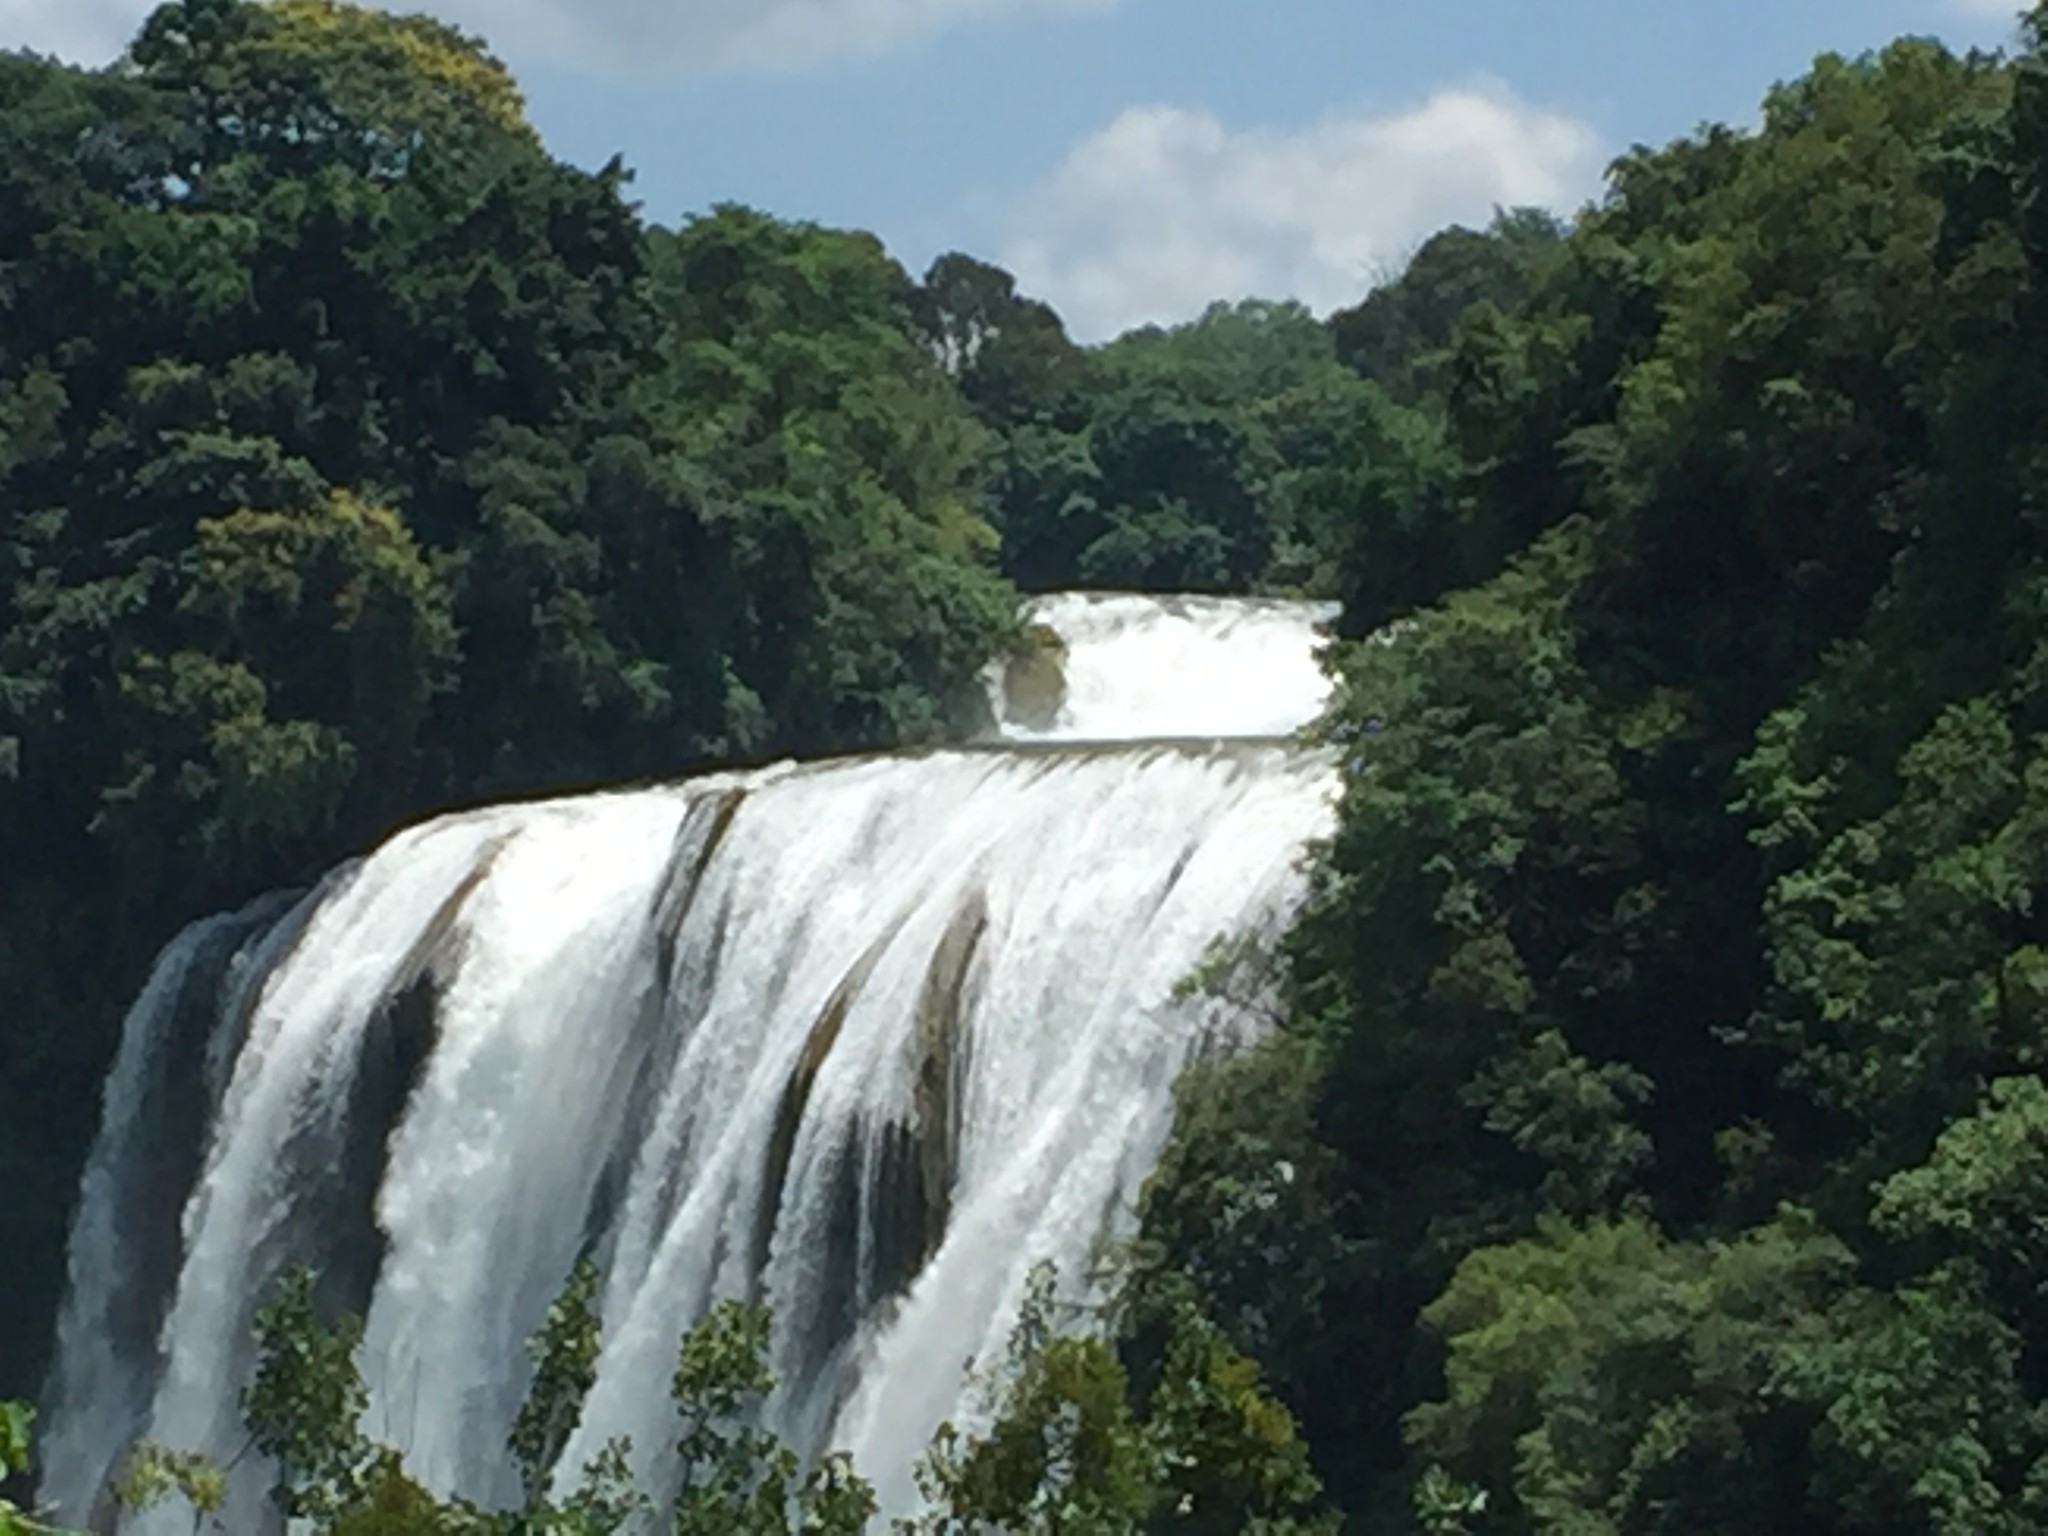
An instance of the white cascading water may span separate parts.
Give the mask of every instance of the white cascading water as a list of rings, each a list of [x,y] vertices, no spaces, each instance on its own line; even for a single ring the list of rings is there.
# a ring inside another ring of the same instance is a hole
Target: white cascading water
[[[1010,668],[1000,734],[1012,742],[1285,736],[1320,712],[1329,683],[1317,662],[1315,627],[1336,618],[1336,605],[1277,600],[1075,592],[1050,595],[1034,602],[1029,617],[1042,642],[1037,652]],[[1033,687],[1042,675],[1052,686]]]
[[[580,1252],[600,1263],[606,1336],[597,1382],[562,1465],[569,1473],[613,1435],[630,1434],[652,1488],[676,1429],[667,1391],[676,1340],[719,1295],[764,1298],[777,1316],[775,1420],[804,1446],[848,1449],[893,1513],[915,1504],[911,1472],[939,1419],[961,1412],[966,1361],[1000,1352],[1031,1268],[1045,1259],[1082,1287],[1095,1244],[1125,1223],[1169,1125],[1171,1081],[1190,1057],[1243,1028],[1223,1004],[1174,994],[1215,938],[1280,927],[1300,897],[1299,853],[1329,825],[1331,777],[1324,758],[1283,739],[1322,703],[1314,605],[1067,595],[1037,603],[1041,661],[993,682],[999,744],[717,775],[670,786],[454,815],[406,831],[296,905],[283,899],[193,927],[168,948],[129,1018],[82,1195],[48,1410],[42,1495],[65,1521],[104,1520],[106,1480],[134,1438],[208,1452],[235,1468],[229,1527],[259,1527],[265,1478],[238,1418],[256,1305],[283,1267],[312,1262],[333,1300],[364,1312],[369,1424],[430,1487],[495,1504],[517,1498],[503,1447],[529,1374],[522,1345]]]

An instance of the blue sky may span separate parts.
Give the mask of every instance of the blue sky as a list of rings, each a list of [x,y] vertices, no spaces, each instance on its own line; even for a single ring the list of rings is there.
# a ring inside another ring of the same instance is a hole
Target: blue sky
[[[912,269],[955,247],[1006,263],[1090,338],[1142,321],[1182,318],[1217,297],[1298,296],[1321,309],[1354,299],[1433,229],[1524,200],[1570,208],[1597,191],[1601,166],[1633,141],[1662,142],[1708,119],[1748,122],[1769,83],[1799,73],[1818,50],[1859,51],[1906,32],[1934,34],[1959,47],[2007,42],[2014,7],[2005,0],[1447,0],[1435,6],[1372,0],[430,0],[424,7],[486,36],[520,76],[537,126],[556,152],[585,165],[623,154],[649,217],[666,222],[727,199],[790,216],[874,229]],[[0,46],[31,46],[94,62],[110,56],[148,8],[136,0],[0,0]]]

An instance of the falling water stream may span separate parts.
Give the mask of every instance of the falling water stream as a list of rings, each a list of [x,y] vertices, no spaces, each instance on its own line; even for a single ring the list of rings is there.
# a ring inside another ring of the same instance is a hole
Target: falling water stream
[[[1328,826],[1330,771],[1286,736],[1320,706],[1314,606],[1250,601],[1061,595],[1035,605],[1038,656],[991,670],[991,741],[970,747],[765,769],[446,817],[403,832],[302,899],[281,897],[192,926],[166,949],[128,1019],[81,1196],[47,1413],[42,1495],[65,1521],[90,1520],[125,1447],[141,1436],[234,1464],[231,1529],[257,1528],[266,1476],[238,1419],[255,1308],[283,1267],[312,1262],[331,1300],[364,1313],[370,1433],[401,1447],[423,1483],[490,1504],[517,1498],[502,1447],[528,1380],[523,1343],[580,1252],[600,1263],[606,1336],[596,1383],[562,1464],[573,1469],[615,1434],[649,1450],[674,1439],[667,1389],[676,1339],[720,1295],[765,1299],[776,1315],[774,1420],[803,1446],[849,1450],[892,1512],[914,1505],[911,1470],[937,1421],[960,1410],[966,1361],[1000,1350],[1032,1265],[1048,1258],[1078,1287],[1099,1239],[1123,1226],[1169,1125],[1171,1081],[1186,1061],[1244,1028],[1224,1004],[1175,992],[1215,938],[1281,927],[1300,895],[1299,852]]]

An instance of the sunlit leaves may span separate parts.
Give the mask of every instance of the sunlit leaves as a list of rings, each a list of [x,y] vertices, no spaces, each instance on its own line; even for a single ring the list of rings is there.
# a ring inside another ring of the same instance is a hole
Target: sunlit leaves
[[[11,1400],[0,1403],[0,1474],[13,1475],[26,1470],[29,1460],[34,1411],[28,1404]]]
[[[114,1496],[122,1508],[140,1513],[179,1498],[200,1517],[217,1515],[226,1500],[227,1486],[225,1474],[213,1461],[196,1453],[179,1451],[146,1441],[130,1450],[115,1484]]]
[[[519,89],[504,66],[473,39],[427,15],[395,15],[377,8],[328,0],[274,0],[268,9],[273,22],[265,42],[280,53],[315,60],[350,52],[362,60],[343,81],[348,88],[371,95],[364,106],[376,106],[380,95],[407,81],[413,90],[444,96],[509,133],[531,138]]]
[[[828,1536],[858,1536],[876,1508],[873,1491],[842,1456],[826,1455],[805,1468],[792,1448],[759,1426],[763,1403],[776,1382],[767,1360],[772,1320],[765,1308],[727,1300],[717,1303],[682,1342],[670,1392],[684,1424],[677,1448],[681,1459],[683,1485],[675,1503],[674,1528],[678,1536],[781,1536],[798,1530]]]
[[[473,158],[491,151],[492,138],[535,147],[517,87],[506,70],[475,41],[430,17],[397,15],[336,0],[284,0],[261,6],[226,0],[172,0],[149,18],[127,57],[144,81],[190,92],[206,115],[195,127],[196,156],[177,167],[182,191],[201,200],[245,198],[272,175],[302,173],[328,160],[381,179],[407,176],[424,154]]]
[[[29,1468],[34,1411],[27,1403],[11,1400],[0,1401],[0,1481],[25,1472]],[[0,1499],[0,1536],[32,1536],[43,1529],[24,1511],[9,1500]]]
[[[258,1448],[277,1462],[279,1477],[274,1496],[286,1516],[332,1522],[361,1500],[379,1465],[376,1449],[359,1426],[369,1398],[355,1357],[361,1341],[361,1320],[348,1315],[326,1323],[315,1306],[313,1274],[302,1269],[288,1274],[258,1313],[256,1325],[257,1368],[243,1395],[243,1410]]]
[[[540,1504],[556,1461],[580,1417],[583,1403],[595,1381],[602,1332],[594,1306],[599,1278],[596,1266],[586,1258],[579,1260],[560,1294],[551,1302],[541,1326],[528,1345],[535,1373],[509,1439],[530,1507]]]
[[[1878,1187],[1874,1218],[1881,1229],[1907,1239],[1941,1239],[1944,1246],[1974,1262],[2006,1286],[2016,1284],[2029,1307],[2048,1287],[2048,1231],[2042,1215],[2048,1208],[2048,1088],[2036,1075],[1995,1080],[1977,1110],[1948,1124],[1925,1162],[1893,1175]]]

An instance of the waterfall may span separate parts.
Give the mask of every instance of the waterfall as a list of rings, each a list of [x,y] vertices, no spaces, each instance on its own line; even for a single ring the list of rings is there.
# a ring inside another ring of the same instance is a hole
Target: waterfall
[[[1329,684],[1317,661],[1315,626],[1335,620],[1337,605],[1255,599],[1074,592],[1038,598],[1028,614],[1034,646],[991,672],[1001,738],[1013,741],[1131,740],[1213,736],[1258,737],[1290,734],[1320,712]]]
[[[85,1521],[125,1445],[138,1436],[235,1460],[255,1307],[285,1265],[312,1262],[330,1299],[364,1313],[370,1433],[400,1447],[422,1482],[489,1503],[517,1497],[503,1444],[528,1380],[523,1343],[580,1252],[600,1264],[605,1338],[596,1384],[564,1468],[626,1433],[653,1487],[675,1424],[667,1389],[677,1338],[720,1295],[765,1299],[776,1315],[774,1419],[803,1446],[849,1450],[893,1512],[915,1503],[910,1471],[937,1421],[959,1410],[966,1361],[999,1352],[1033,1264],[1048,1258],[1079,1288],[1100,1238],[1124,1226],[1169,1125],[1171,1081],[1189,1058],[1244,1028],[1222,1003],[1174,993],[1218,935],[1279,930],[1300,897],[1300,849],[1328,828],[1331,776],[1323,758],[1283,738],[1321,702],[1312,605],[1063,595],[1035,606],[1038,654],[992,670],[994,744],[721,774],[670,785],[448,816],[402,832],[295,907],[283,899],[196,926],[169,946],[130,1016],[81,1200],[49,1408],[44,1496],[64,1520]],[[247,1456],[235,1467],[231,1528],[256,1526],[266,1471]],[[173,1093],[195,1048],[221,1070]],[[153,1154],[181,1112],[188,1151]]]
[[[294,904],[289,896],[271,896],[239,912],[194,922],[163,951],[125,1021],[115,1066],[103,1087],[102,1128],[82,1178],[79,1211],[69,1243],[67,1304],[60,1319],[49,1415],[57,1431],[43,1438],[45,1486],[96,1490],[105,1470],[107,1445],[118,1446],[142,1432],[148,1416],[148,1386],[164,1304],[162,1279],[179,1261],[178,1205],[195,1177],[208,1121],[218,1105],[236,1032],[278,937],[290,933]]]

